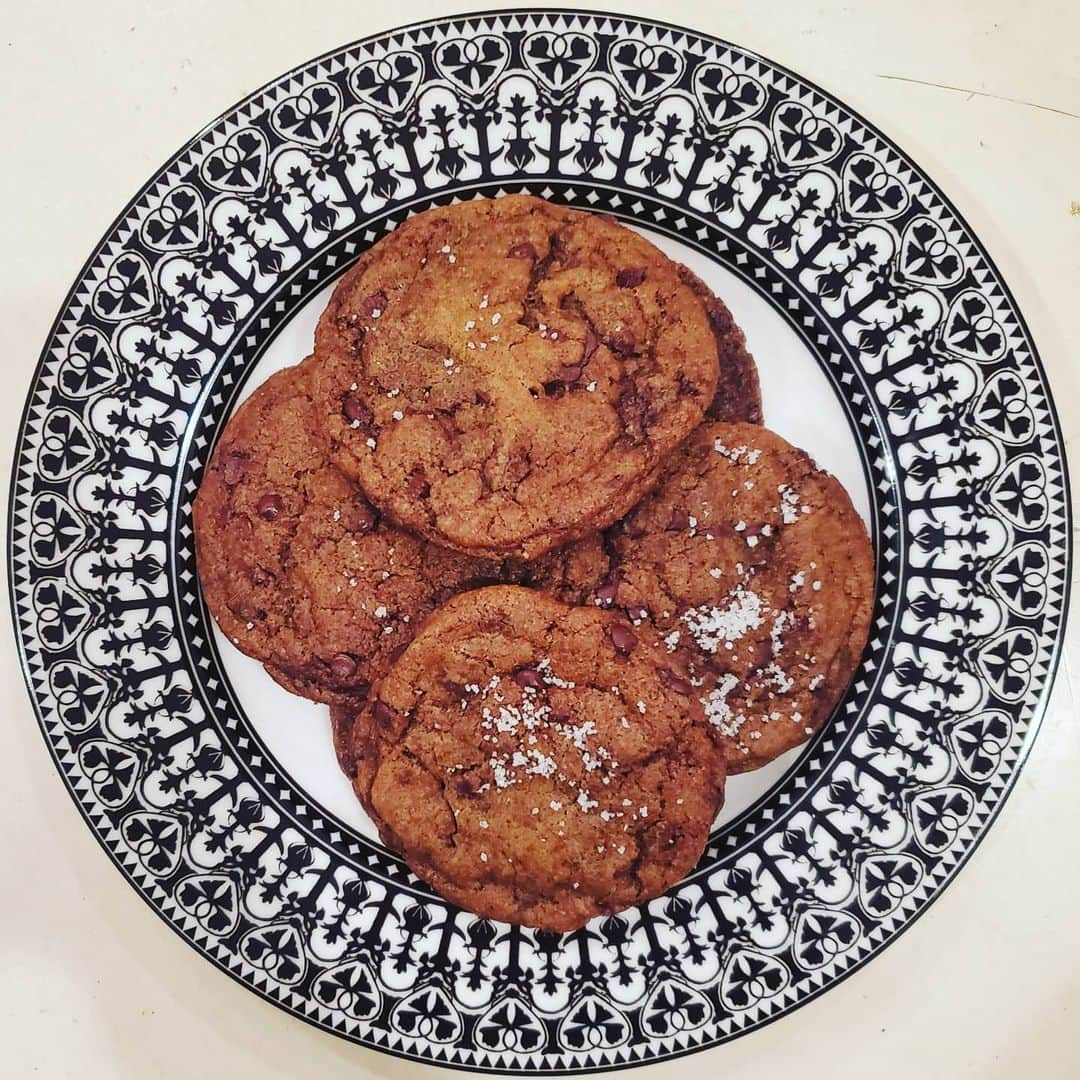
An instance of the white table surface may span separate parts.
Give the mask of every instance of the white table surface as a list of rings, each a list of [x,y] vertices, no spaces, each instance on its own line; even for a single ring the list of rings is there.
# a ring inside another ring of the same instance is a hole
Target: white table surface
[[[204,124],[249,91],[298,63],[365,34],[471,7],[404,0],[384,6],[332,0],[303,4],[279,0],[0,2],[0,216],[0,334],[4,347],[0,422],[6,464],[28,380],[57,308],[85,257],[128,198],[157,166]],[[1015,293],[1051,376],[1068,443],[1080,435],[1080,26],[1076,0],[873,3],[622,1],[621,9],[699,28],[760,52],[823,85],[886,131],[937,180],[977,231]],[[1030,759],[998,822],[957,880],[922,919],[860,973],[778,1023],[712,1051],[647,1069],[650,1080],[676,1077],[980,1078],[1080,1076],[1080,633],[1075,613],[1054,696]],[[29,705],[9,632],[0,642],[4,718],[0,770],[0,1073],[4,1077],[160,1078],[401,1077],[427,1071],[335,1039],[291,1018],[216,971],[161,923],[101,853],[54,772]],[[1073,456],[1074,487],[1080,490],[1080,462]]]

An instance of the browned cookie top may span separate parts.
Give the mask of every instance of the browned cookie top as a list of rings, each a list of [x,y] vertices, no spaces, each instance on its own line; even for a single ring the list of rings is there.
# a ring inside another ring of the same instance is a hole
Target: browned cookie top
[[[555,930],[571,930],[597,914],[616,911],[658,894],[684,876],[698,860],[722,797],[723,757],[704,730],[701,709],[679,667],[650,628],[633,629],[620,615],[591,608],[570,608],[530,590],[500,586],[460,595],[435,612],[381,683],[357,777],[357,789],[389,845],[402,854],[412,869],[447,898],[483,916]]]
[[[244,652],[268,664],[276,678],[292,690],[327,701],[339,700],[342,693],[362,695],[436,604],[459,590],[499,580],[501,566],[430,545],[388,523],[367,503],[357,487],[331,464],[310,390],[310,362],[275,374],[254,392],[231,419],[215,451],[195,501],[194,520],[199,572],[208,606],[226,634]]]
[[[708,423],[697,430],[671,462],[656,489],[606,538],[613,569],[593,599],[659,631],[670,654],[686,663],[709,720],[726,742],[728,773],[755,768],[801,742],[824,722],[849,684],[866,641],[873,597],[873,555],[866,529],[841,484],[776,434],[756,426]]]
[[[398,521],[440,542],[467,552],[534,556],[618,519],[647,491],[666,455],[694,428],[712,402],[717,384],[717,346],[705,303],[672,262],[648,241],[610,220],[554,206],[532,197],[514,196],[435,209],[410,219],[368,253],[341,281],[317,328],[316,347],[323,362],[316,376],[316,391],[338,464],[359,481],[370,500]]]

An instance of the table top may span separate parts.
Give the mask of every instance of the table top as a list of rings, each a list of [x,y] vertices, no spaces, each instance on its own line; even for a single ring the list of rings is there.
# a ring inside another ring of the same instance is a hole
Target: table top
[[[622,1],[621,10],[696,27],[760,52],[822,85],[882,128],[941,185],[982,239],[1018,299],[1050,376],[1070,452],[1080,434],[1080,350],[1070,322],[1080,303],[1080,8],[1063,0],[967,5],[911,0],[904,5],[674,0],[662,4]],[[139,5],[103,0],[90,5],[61,1],[48,5],[7,5],[0,23],[0,124],[6,133],[0,204],[8,248],[0,264],[0,296],[7,377],[0,412],[4,446],[12,446],[26,386],[58,306],[81,263],[115,214],[156,166],[210,119],[250,90],[313,55],[393,25],[491,5],[398,1],[391,11],[331,0],[303,9],[283,0],[188,0],[182,5]],[[709,1052],[648,1067],[649,1080],[688,1076],[775,1077],[785,1070],[811,1077],[950,1077],[1074,1076],[1079,1056],[1073,1032],[1080,1006],[1080,831],[1076,829],[1080,764],[1080,630],[1074,613],[1049,711],[1015,791],[986,841],[929,913],[864,970],[781,1022]],[[0,835],[0,1015],[6,1076],[178,1077],[192,1073],[185,1047],[198,1046],[202,1077],[402,1077],[425,1068],[344,1043],[292,1019],[216,971],[163,925],[103,856],[55,774],[26,696],[10,632],[0,644],[0,682],[8,706],[0,773],[7,819]]]

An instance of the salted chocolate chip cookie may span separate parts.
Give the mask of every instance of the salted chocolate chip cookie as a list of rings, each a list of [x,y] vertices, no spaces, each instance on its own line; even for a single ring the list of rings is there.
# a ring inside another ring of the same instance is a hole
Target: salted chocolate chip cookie
[[[224,631],[241,650],[268,665],[272,675],[291,691],[332,703],[363,695],[432,609],[455,592],[502,579],[502,565],[433,546],[387,522],[330,460],[310,389],[310,362],[275,374],[252,394],[230,421],[211,459],[193,507],[199,573],[207,606]]]
[[[593,594],[595,604],[622,611],[634,624],[653,627],[663,639],[666,653],[684,663],[707,719],[725,742],[728,774],[756,768],[808,738],[826,720],[849,685],[867,639],[873,598],[874,558],[865,526],[838,480],[817,468],[809,456],[762,427],[706,422],[673,457],[654,492],[606,536],[611,562],[608,578]]]
[[[436,542],[472,554],[531,558],[618,520],[651,487],[664,460],[713,406],[718,382],[717,324],[687,273],[642,237],[610,220],[552,205],[525,195],[436,208],[408,220],[363,257],[339,284],[317,327],[315,393],[336,461],[382,512]],[[725,394],[741,379],[756,402],[752,366],[740,361],[739,372],[724,373]]]
[[[435,612],[379,685],[363,735],[356,786],[386,842],[420,876],[451,901],[484,916],[551,930],[570,931],[596,915],[620,910],[663,892],[687,873],[698,860],[723,795],[723,754],[706,732],[702,709],[680,665],[649,627],[634,628],[621,615],[592,608],[565,606],[535,591],[499,586],[457,596]]]

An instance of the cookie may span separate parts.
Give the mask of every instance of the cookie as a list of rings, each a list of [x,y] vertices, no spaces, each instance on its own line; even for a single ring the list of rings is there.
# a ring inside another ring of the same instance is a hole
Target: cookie
[[[367,702],[357,702],[351,705],[344,700],[330,705],[330,722],[332,738],[336,756],[340,767],[347,777],[351,778],[355,775],[356,757],[354,746],[354,728],[357,717]]]
[[[595,915],[618,911],[662,893],[696,864],[723,796],[723,755],[707,734],[700,706],[683,671],[649,627],[634,628],[616,613],[563,605],[537,592],[516,587],[496,587],[458,595],[431,617],[379,686],[355,787],[388,845],[444,897],[481,916],[557,931],[574,930]]]
[[[809,456],[760,426],[705,423],[671,460],[657,487],[623,522],[609,530],[606,546],[612,560],[608,578],[592,596],[595,604],[620,610],[635,623],[653,627],[663,638],[668,654],[685,664],[708,719],[725,743],[729,775],[758,767],[803,741],[823,724],[849,685],[867,639],[873,599],[874,559],[866,528],[839,481],[816,467]]]
[[[710,419],[728,422],[741,422],[759,424],[763,421],[759,381],[755,363],[747,348],[745,335],[726,306],[701,279],[685,266],[679,265],[680,278],[699,298],[705,307],[714,339],[718,361],[718,374],[716,390],[706,415]]]
[[[199,572],[207,605],[224,632],[241,650],[268,665],[275,678],[292,691],[326,702],[340,701],[342,695],[361,696],[413,634],[416,625],[440,602],[457,591],[502,579],[500,564],[435,547],[392,525],[368,504],[355,484],[336,469],[329,458],[310,391],[310,362],[275,374],[242,405],[227,426],[209,464],[193,507]]]
[[[609,219],[561,208],[525,195],[432,209],[408,220],[362,258],[339,284],[317,327],[315,390],[335,459],[344,472],[357,479],[370,501],[396,521],[445,546],[473,554],[532,558],[619,519],[651,487],[665,458],[697,425],[713,402],[718,381],[717,339],[705,303],[677,266],[648,241]]]

